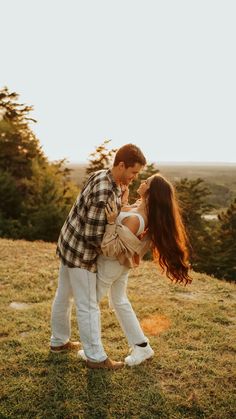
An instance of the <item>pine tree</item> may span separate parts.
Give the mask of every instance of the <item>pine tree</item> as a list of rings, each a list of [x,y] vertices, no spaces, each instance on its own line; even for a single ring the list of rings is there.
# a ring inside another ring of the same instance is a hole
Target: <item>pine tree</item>
[[[215,271],[216,276],[223,278],[232,280],[236,282],[236,198],[226,211],[221,213],[218,217],[220,222],[218,238],[217,255],[217,263]]]
[[[28,198],[24,203],[21,217],[24,228],[23,232],[24,238],[31,240],[35,240],[39,239],[47,241],[56,241],[60,230],[71,207],[78,193],[78,188],[69,182],[69,173],[64,167],[64,161],[63,161],[45,166],[43,171],[37,161],[35,159],[33,166],[33,176],[28,182],[27,186],[28,192]]]
[[[58,162],[50,163],[44,154],[39,141],[30,127],[30,122],[37,122],[29,116],[33,107],[18,103],[18,94],[10,92],[6,87],[0,91],[0,191],[1,195],[0,214],[0,235],[4,237],[38,239],[53,241],[57,239],[60,229],[69,210],[79,190],[69,180],[70,171],[65,165],[64,159]]]
[[[190,257],[193,268],[198,271],[207,271],[208,263],[212,248],[212,240],[211,229],[206,220],[204,220],[203,215],[211,209],[211,205],[208,204],[207,199],[210,193],[208,189],[205,185],[203,179],[199,178],[194,180],[191,180],[184,178],[175,183],[175,187],[180,206],[182,212],[183,220],[187,230],[189,239],[191,245],[190,250]]]
[[[17,238],[21,229],[21,223],[17,219],[21,211],[21,206],[22,200],[21,195],[16,185],[15,179],[13,177],[9,172],[0,170],[0,225],[0,237],[6,237]]]
[[[24,178],[30,178],[32,174],[32,162],[36,157],[43,165],[47,160],[43,152],[38,139],[37,139],[30,126],[30,122],[36,122],[33,118],[29,117],[29,113],[34,109],[30,106],[18,103],[19,95],[16,93],[10,93],[7,87],[0,90],[0,109],[1,113],[0,128],[0,169],[3,171],[9,171],[16,180],[20,180]]]
[[[108,139],[105,139],[102,143],[102,144],[96,147],[95,151],[90,154],[89,157],[89,164],[87,168],[86,169],[86,179],[84,180],[88,179],[89,175],[99,170],[106,169],[107,169],[111,166],[112,160],[116,151],[116,149],[111,149],[109,150],[107,146],[112,141]]]

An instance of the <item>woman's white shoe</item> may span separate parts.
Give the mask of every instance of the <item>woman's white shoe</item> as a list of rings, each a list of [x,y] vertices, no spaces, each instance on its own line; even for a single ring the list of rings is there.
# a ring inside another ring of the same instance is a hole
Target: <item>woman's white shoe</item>
[[[144,361],[153,357],[154,353],[153,349],[151,347],[148,343],[146,347],[141,347],[137,345],[134,346],[130,355],[128,355],[125,359],[125,364],[127,364],[129,366],[133,366],[141,364]]]

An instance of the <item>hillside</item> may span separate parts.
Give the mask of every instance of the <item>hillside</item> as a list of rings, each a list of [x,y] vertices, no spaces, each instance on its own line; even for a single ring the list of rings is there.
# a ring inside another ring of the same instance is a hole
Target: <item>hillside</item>
[[[75,354],[51,354],[48,350],[50,334],[50,310],[57,283],[58,260],[55,254],[55,245],[51,243],[18,241],[0,239],[1,334],[1,374],[2,380],[0,418],[7,418],[128,418],[169,418],[174,419],[193,418],[230,419],[234,417],[236,405],[235,392],[235,324],[236,293],[234,284],[216,279],[203,274],[193,273],[193,283],[187,287],[172,284],[159,274],[153,262],[144,262],[137,268],[130,272],[129,293],[135,310],[155,351],[153,360],[132,369],[127,367],[119,372],[87,370],[83,361],[78,359]],[[122,359],[127,355],[128,347],[113,312],[108,308],[107,299],[101,303],[103,336],[104,345],[109,355],[115,359]],[[73,311],[72,326],[72,339],[78,339],[75,316]]]

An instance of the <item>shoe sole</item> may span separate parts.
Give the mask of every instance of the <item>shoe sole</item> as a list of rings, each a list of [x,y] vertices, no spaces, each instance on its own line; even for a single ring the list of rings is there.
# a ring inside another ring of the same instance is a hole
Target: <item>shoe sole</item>
[[[113,366],[115,367],[110,366],[106,366],[108,367],[102,365],[98,366],[94,363],[91,364],[87,359],[86,364],[87,368],[92,369],[108,370],[113,371],[119,370],[123,368],[124,368],[125,364],[123,363],[118,366]]]
[[[71,352],[75,352],[77,351],[78,353],[78,348],[72,349],[62,349],[58,350],[52,349],[50,347],[50,352],[55,353],[62,353]]]

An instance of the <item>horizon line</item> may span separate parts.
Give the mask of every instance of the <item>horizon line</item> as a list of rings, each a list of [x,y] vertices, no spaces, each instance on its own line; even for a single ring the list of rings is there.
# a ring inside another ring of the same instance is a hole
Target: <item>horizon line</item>
[[[167,165],[186,165],[184,164],[193,165],[236,165],[236,160],[235,162],[215,161],[183,161],[166,161],[162,160],[164,161],[153,162],[151,163],[147,162],[147,164],[160,164]],[[89,164],[89,161],[72,161],[68,160],[68,163],[71,164]]]

